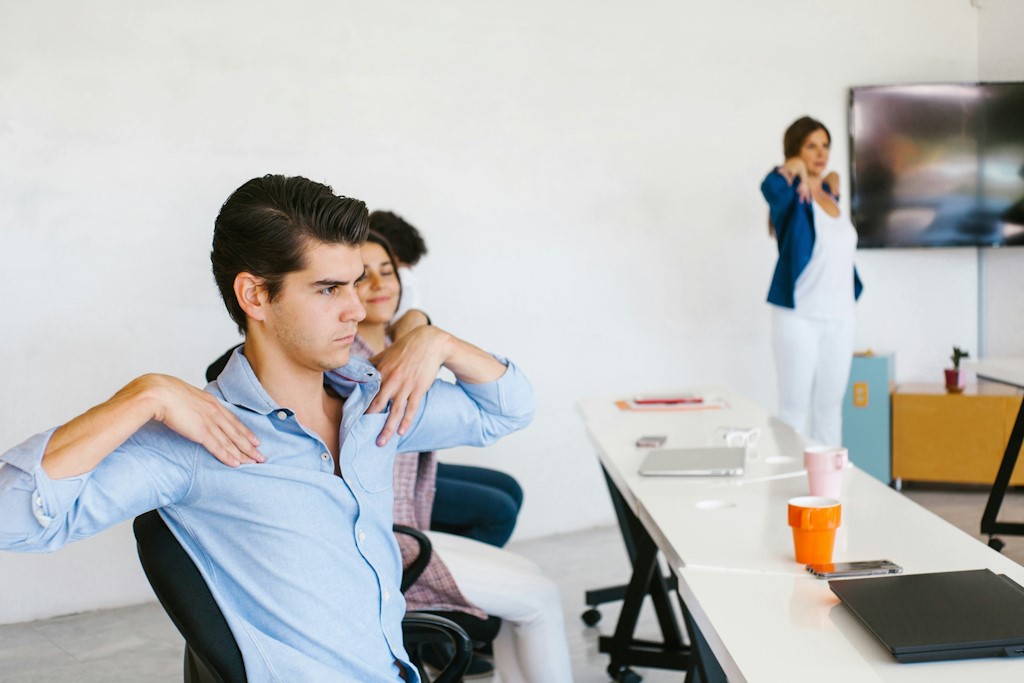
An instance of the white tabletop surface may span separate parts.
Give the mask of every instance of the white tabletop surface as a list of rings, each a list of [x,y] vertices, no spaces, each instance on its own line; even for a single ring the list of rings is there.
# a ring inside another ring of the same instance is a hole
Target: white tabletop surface
[[[622,411],[615,404],[615,397],[601,397],[582,399],[578,405],[589,436],[609,474],[634,512],[637,495],[658,497],[658,492],[674,492],[684,488],[702,489],[724,485],[743,485],[748,482],[770,480],[776,477],[803,476],[802,451],[808,442],[754,403],[719,386],[693,388],[692,393],[710,398],[725,398],[728,406],[721,409],[651,412]],[[638,449],[635,444],[639,436],[662,435],[668,437],[663,448],[678,448],[717,445],[713,439],[720,427],[760,428],[761,434],[756,447],[749,450],[744,476],[735,478],[714,478],[646,477],[638,474],[639,465],[650,449]]]
[[[679,580],[679,591],[731,681],[883,681],[1024,680],[1024,659],[907,664],[897,663],[829,590],[827,582],[814,578],[793,560],[792,534],[786,523],[786,501],[809,492],[801,458],[806,441],[755,404],[722,387],[702,387],[693,393],[727,399],[727,409],[684,412],[635,412],[618,410],[611,397],[584,399],[578,404],[591,438],[608,473],[659,546]],[[853,466],[844,472],[843,523],[837,535],[835,561],[891,559],[910,573],[989,568],[1024,584],[1024,569]],[[634,446],[638,436],[662,434],[667,436],[666,448],[709,445],[718,427],[761,427],[761,439],[749,455],[743,477],[643,477],[636,472],[647,450]]]
[[[954,683],[1018,683],[1024,679],[1024,658],[996,658],[942,662],[903,664],[895,661],[876,639],[833,594],[825,581],[809,578],[771,574],[745,574],[684,568],[678,572],[680,591],[731,682],[746,681],[753,683]]]
[[[998,382],[1024,388],[1024,358],[995,358],[974,362],[965,362],[965,369],[975,373],[979,378]]]

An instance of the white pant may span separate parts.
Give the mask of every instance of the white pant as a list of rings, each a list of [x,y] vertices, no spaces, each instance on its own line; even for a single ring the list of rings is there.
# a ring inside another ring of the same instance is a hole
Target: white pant
[[[848,383],[852,359],[855,323],[853,318],[834,320],[824,320],[809,318],[789,309],[773,306],[773,341],[779,392],[779,418],[802,434],[806,434],[808,415],[811,419],[810,438],[821,445],[839,446],[842,439],[842,404]]]
[[[493,644],[495,666],[502,683],[569,683],[573,680],[559,592],[554,582],[544,576],[533,562],[518,555],[487,544],[463,537],[439,532],[429,532],[428,536],[439,555],[444,561],[465,597],[486,612],[503,620],[501,629]]]

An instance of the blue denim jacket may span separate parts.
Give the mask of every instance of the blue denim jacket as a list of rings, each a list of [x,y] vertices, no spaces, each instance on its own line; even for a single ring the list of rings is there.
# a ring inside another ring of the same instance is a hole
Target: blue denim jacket
[[[767,302],[787,308],[795,308],[795,292],[797,279],[810,261],[815,241],[815,232],[812,206],[808,203],[800,203],[796,191],[799,179],[795,180],[791,186],[776,168],[768,174],[761,186],[762,193],[769,205],[769,213],[776,235],[779,255],[767,298]],[[855,300],[860,297],[863,287],[855,266],[853,270]],[[823,188],[831,193],[827,183]]]
[[[346,399],[341,428],[341,477],[334,476],[334,462],[318,435],[302,426],[288,408],[277,405],[262,388],[240,349],[234,354],[220,377],[206,388],[258,435],[266,463],[227,468],[199,446],[157,423],[148,423],[88,474],[59,480],[50,479],[39,465],[52,430],[33,437],[0,456],[0,536],[0,548],[24,551],[48,551],[95,533],[156,507],[197,565],[220,606],[239,645],[250,683],[400,681],[396,660],[403,662],[409,681],[419,681],[403,647],[401,622],[406,607],[400,591],[401,559],[392,530],[392,468],[395,453],[487,444],[530,423],[534,408],[533,390],[513,363],[498,381],[477,385],[436,382],[427,395],[410,430],[381,449],[375,442],[387,414],[363,414],[381,384],[373,366],[355,357],[346,367],[325,374],[325,381]]]

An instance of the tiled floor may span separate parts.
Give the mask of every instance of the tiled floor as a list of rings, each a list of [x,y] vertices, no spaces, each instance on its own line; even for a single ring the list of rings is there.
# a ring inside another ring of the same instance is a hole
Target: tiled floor
[[[182,640],[156,603],[133,607],[81,614],[16,625],[0,626],[0,683],[181,683]],[[576,683],[607,683],[607,658],[597,653],[597,632],[611,633],[618,610],[618,605],[602,606],[603,619],[597,628],[586,628],[578,617],[585,608],[582,593],[587,589],[621,582],[629,576],[626,555],[616,528],[607,527],[514,544],[510,548],[535,560],[560,584]],[[903,493],[976,537],[987,494],[980,490],[907,488]],[[1024,493],[1014,491],[1006,498],[1001,519],[1024,519]],[[680,682],[680,673],[639,669],[646,683]],[[1006,538],[1004,554],[1024,564],[1024,538]],[[655,637],[658,633],[653,615],[646,609],[641,626],[642,636]]]

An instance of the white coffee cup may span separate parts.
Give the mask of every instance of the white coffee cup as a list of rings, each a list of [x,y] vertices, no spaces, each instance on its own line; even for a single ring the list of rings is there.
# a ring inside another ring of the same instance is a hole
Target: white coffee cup
[[[838,499],[841,493],[843,470],[848,462],[848,452],[846,448],[835,446],[818,446],[805,449],[804,454],[804,465],[808,475],[810,495]]]

